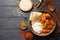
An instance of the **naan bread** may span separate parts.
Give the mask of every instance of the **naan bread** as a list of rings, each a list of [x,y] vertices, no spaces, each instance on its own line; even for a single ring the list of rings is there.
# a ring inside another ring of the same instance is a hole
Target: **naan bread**
[[[31,12],[29,20],[32,21],[33,24],[35,21],[39,21],[37,20],[38,18],[39,17],[43,14],[40,12]]]

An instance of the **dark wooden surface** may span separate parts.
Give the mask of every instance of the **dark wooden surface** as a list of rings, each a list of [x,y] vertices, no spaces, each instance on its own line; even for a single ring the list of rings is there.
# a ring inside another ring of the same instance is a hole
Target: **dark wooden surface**
[[[13,12],[18,6],[17,4],[17,0],[0,0],[0,40],[23,40],[19,37],[19,33],[20,27],[19,25],[22,20],[23,22],[23,16],[14,15],[16,14]],[[55,34],[53,35],[52,35],[48,37],[39,38],[39,39],[37,37],[33,37],[36,38],[33,40],[38,40],[36,39],[40,40],[49,40],[53,39],[56,40],[60,40],[60,34]],[[55,1],[57,5],[59,9],[60,7],[60,0],[55,0]],[[29,13],[24,15],[28,16],[26,17],[29,17]],[[36,0],[34,0],[34,1],[35,1]],[[56,38],[57,39],[55,39],[55,38]]]

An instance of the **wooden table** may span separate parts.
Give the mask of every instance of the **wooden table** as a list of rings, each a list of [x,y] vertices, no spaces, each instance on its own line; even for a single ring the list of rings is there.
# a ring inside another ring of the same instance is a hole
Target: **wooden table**
[[[19,36],[20,32],[19,34],[20,26],[19,25],[22,20],[23,22],[24,17],[22,16],[14,15],[16,14],[12,11],[14,10],[18,7],[17,2],[17,0],[0,0],[0,40],[22,40]],[[55,30],[50,36],[44,37],[38,37],[38,39],[36,35],[34,38],[34,40],[60,40],[60,34],[55,32],[57,31]],[[57,10],[57,12],[60,12],[59,10],[60,6],[60,0],[55,0],[55,1],[57,5],[57,7],[59,7]],[[25,17],[29,17],[29,13],[25,15],[27,16]],[[34,1],[35,1],[36,0],[34,0]],[[60,15],[60,14],[59,13],[59,15]],[[57,27],[58,27],[58,26],[57,25]],[[60,31],[59,30],[59,32],[60,32]]]

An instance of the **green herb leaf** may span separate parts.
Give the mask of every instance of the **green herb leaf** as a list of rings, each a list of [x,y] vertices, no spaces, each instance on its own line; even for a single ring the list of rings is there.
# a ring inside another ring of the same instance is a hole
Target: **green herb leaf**
[[[24,17],[24,21],[27,22],[28,20],[28,18],[26,17]]]

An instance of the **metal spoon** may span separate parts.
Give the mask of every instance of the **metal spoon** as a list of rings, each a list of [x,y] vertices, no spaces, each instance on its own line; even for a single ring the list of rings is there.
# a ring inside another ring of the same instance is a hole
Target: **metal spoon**
[[[54,16],[59,26],[60,26],[60,23],[56,14],[54,13],[57,13],[55,9],[56,9],[56,7],[52,5],[48,5],[48,9]]]
[[[42,1],[43,0],[39,0],[35,3],[35,7],[38,8]]]

